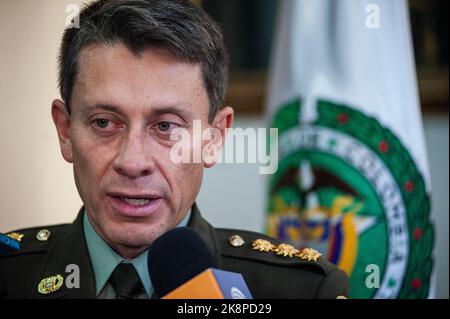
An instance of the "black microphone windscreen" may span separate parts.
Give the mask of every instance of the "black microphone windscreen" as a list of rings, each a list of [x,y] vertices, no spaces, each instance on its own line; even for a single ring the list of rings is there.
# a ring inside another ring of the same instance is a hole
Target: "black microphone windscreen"
[[[148,261],[149,273],[155,293],[158,297],[162,297],[172,291],[208,268],[218,268],[209,249],[199,235],[193,229],[186,227],[177,227],[167,232],[154,241],[149,249],[148,256]]]

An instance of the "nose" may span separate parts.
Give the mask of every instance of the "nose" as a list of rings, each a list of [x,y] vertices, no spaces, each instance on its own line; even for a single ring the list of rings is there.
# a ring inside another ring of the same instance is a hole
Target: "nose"
[[[154,170],[154,159],[148,151],[149,145],[146,145],[145,134],[140,132],[132,133],[130,132],[121,143],[119,152],[113,163],[114,170],[119,174],[133,179],[148,175]]]

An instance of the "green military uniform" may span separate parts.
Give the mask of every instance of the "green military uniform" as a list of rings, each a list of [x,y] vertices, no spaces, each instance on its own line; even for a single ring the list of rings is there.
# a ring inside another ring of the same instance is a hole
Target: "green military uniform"
[[[214,228],[202,218],[194,203],[188,226],[197,231],[210,249],[219,268],[242,274],[254,298],[293,298],[297,299],[310,298],[340,298],[347,295],[348,279],[345,273],[329,262],[314,250],[309,249],[297,250],[263,234],[248,231]],[[87,248],[83,225],[84,208],[73,223],[61,225],[17,230],[13,236],[21,238],[22,249],[17,252],[7,253],[0,256],[0,297],[13,298],[96,298],[95,276]],[[71,264],[79,265],[80,287],[70,289],[62,282],[68,274],[66,267]]]

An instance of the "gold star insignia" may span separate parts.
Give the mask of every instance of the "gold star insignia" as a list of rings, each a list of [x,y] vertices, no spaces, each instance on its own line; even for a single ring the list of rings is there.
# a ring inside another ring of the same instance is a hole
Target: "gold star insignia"
[[[285,257],[292,257],[298,253],[299,252],[296,248],[291,245],[287,244],[279,244],[274,250],[277,254],[278,255],[282,255]]]
[[[298,257],[301,259],[311,261],[316,261],[323,255],[316,250],[311,248],[304,248],[301,252],[296,255]]]
[[[268,252],[272,251],[275,247],[273,244],[266,240],[261,239],[257,239],[252,242],[252,246],[253,250],[258,250],[264,252]]]
[[[7,234],[7,236],[20,242],[23,240],[21,239],[25,236],[23,234],[16,232],[11,232]]]

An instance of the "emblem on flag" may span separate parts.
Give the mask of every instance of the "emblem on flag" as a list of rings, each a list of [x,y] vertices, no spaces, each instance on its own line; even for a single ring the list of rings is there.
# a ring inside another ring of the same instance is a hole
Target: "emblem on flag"
[[[428,286],[432,268],[433,229],[429,221],[430,202],[425,189],[425,182],[409,152],[395,135],[376,120],[353,108],[324,101],[317,102],[317,118],[313,123],[301,122],[301,100],[296,100],[279,109],[271,126],[279,129],[279,169],[270,182],[268,234],[297,247],[311,247],[326,253],[326,257],[350,275],[350,296],[361,298],[427,298]],[[382,277],[378,290],[365,287],[366,265],[378,265]]]

